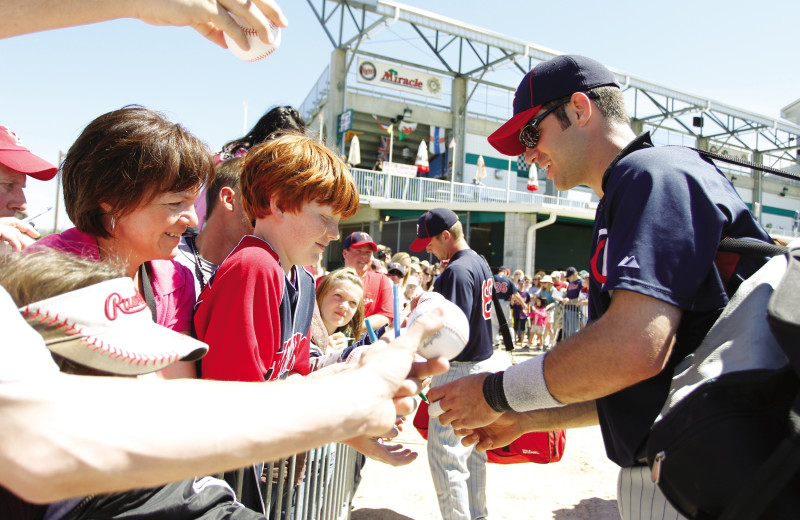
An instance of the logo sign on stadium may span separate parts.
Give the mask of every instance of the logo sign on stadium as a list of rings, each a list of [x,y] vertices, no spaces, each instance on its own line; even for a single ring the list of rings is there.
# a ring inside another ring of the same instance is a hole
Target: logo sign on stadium
[[[428,97],[442,98],[443,77],[433,75],[399,66],[370,59],[359,59],[357,78],[358,82],[378,86],[385,87],[409,93],[413,93]]]

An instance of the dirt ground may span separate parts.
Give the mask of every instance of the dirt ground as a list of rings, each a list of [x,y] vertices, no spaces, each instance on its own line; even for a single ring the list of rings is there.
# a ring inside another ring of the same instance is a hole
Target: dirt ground
[[[599,427],[568,430],[564,455],[560,462],[544,465],[530,463],[510,465],[487,464],[487,500],[490,520],[554,519],[559,520],[619,520],[616,502],[616,479],[618,468],[606,458]],[[436,520],[441,519],[429,471],[425,442],[410,424],[396,440],[419,453],[418,458],[409,465],[397,468],[369,460],[363,470],[363,478],[353,501],[352,520]],[[526,355],[517,353],[514,360],[521,361]]]

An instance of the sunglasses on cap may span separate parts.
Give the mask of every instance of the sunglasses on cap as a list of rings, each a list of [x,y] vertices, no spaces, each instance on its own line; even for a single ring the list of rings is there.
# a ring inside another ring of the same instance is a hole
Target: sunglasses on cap
[[[557,101],[555,104],[540,115],[533,118],[522,128],[519,134],[519,141],[524,146],[531,149],[535,148],[540,138],[540,134],[538,128],[543,119],[556,109],[566,104],[571,100],[571,96],[568,96]],[[591,92],[585,94],[591,99],[595,99],[597,95]]]

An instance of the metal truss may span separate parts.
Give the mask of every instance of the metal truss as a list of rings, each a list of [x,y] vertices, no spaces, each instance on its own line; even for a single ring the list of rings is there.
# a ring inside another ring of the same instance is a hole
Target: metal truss
[[[306,0],[334,48],[345,49],[351,54],[348,69],[357,53],[383,58],[447,76],[468,78],[473,94],[479,86],[513,92],[523,75],[539,62],[551,58],[561,53],[541,46],[509,37],[420,9],[389,0]],[[626,93],[632,118],[645,128],[656,132],[663,130],[682,135],[688,142],[684,144],[705,146],[713,151],[732,154],[748,160],[781,169],[797,164],[797,151],[800,146],[800,126],[781,120],[773,119],[662,86],[613,69]],[[473,116],[481,111],[470,111]]]

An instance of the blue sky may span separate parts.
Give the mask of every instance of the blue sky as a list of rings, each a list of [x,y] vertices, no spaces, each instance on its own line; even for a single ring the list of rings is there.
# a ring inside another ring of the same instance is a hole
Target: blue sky
[[[0,40],[0,61],[4,68],[0,85],[0,123],[13,129],[34,152],[55,163],[87,123],[100,114],[133,103],[159,110],[197,135],[214,151],[227,141],[243,134],[243,99],[248,99],[248,129],[268,109],[277,104],[300,105],[328,62],[332,47],[305,0],[283,0],[280,4],[290,22],[278,51],[262,63],[245,63],[186,28],[153,27],[135,20],[121,20]],[[453,0],[406,0],[407,4],[562,52],[588,55],[615,69],[680,90],[777,118],[781,108],[800,97],[800,72],[796,35],[797,2],[692,1],[654,2],[629,1],[603,2],[577,0],[568,3],[544,2]],[[55,184],[29,180],[29,213],[33,214],[53,204]],[[52,214],[38,221],[40,229],[52,228]],[[59,228],[67,221],[63,213],[59,218]],[[382,36],[391,38],[391,28]],[[410,42],[419,48],[422,42]]]

